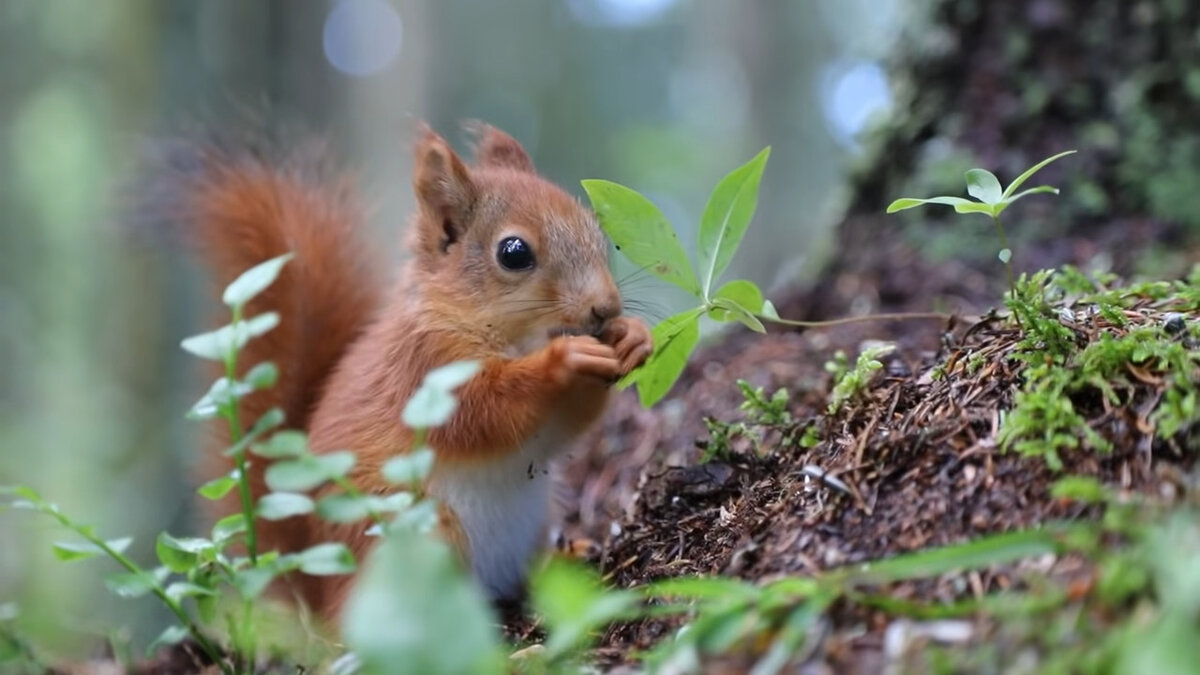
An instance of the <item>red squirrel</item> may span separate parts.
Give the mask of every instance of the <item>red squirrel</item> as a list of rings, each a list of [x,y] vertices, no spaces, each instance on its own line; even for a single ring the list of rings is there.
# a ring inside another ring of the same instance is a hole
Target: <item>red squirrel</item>
[[[409,224],[409,256],[391,290],[378,284],[362,234],[364,216],[345,177],[324,175],[303,151],[274,161],[263,152],[217,143],[193,147],[159,166],[155,203],[160,219],[173,220],[199,252],[218,284],[225,284],[255,264],[289,251],[295,254],[274,284],[247,307],[247,316],[274,310],[282,317],[276,329],[247,343],[239,359],[243,370],[262,361],[274,361],[280,372],[276,386],[242,401],[242,420],[253,420],[276,405],[284,410],[287,427],[307,430],[313,453],[350,449],[358,456],[349,478],[364,494],[394,491],[379,475],[385,460],[412,449],[413,434],[400,420],[401,409],[429,370],[457,360],[478,359],[481,370],[456,391],[460,404],[448,424],[431,430],[426,439],[436,459],[424,489],[439,502],[439,535],[462,557],[485,592],[496,600],[520,594],[526,566],[545,538],[551,483],[544,467],[599,417],[609,397],[611,383],[643,362],[652,347],[645,323],[622,313],[622,302],[607,265],[607,244],[592,212],[538,174],[518,141],[490,126],[477,124],[474,163],[465,164],[444,139],[423,125],[415,147],[413,179],[417,208]],[[361,561],[373,542],[364,523],[335,525],[309,515],[276,522],[257,520],[260,550],[296,551],[326,541],[344,541]],[[325,618],[334,620],[353,579],[299,575],[289,581],[300,598]],[[249,476],[255,501],[265,493],[265,460],[252,456]]]

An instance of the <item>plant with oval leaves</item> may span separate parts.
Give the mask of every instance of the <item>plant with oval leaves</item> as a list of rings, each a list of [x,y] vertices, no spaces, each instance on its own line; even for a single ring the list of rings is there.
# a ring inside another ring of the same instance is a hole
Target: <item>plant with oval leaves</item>
[[[663,397],[680,375],[699,338],[699,322],[703,315],[720,322],[739,321],[756,332],[764,332],[763,320],[778,320],[775,308],[756,285],[746,280],[733,280],[716,287],[738,247],[756,208],[760,181],[770,152],[769,147],[723,178],[712,191],[701,217],[699,232],[699,276],[695,271],[673,228],[660,211],[646,198],[630,188],[606,180],[584,180],[582,184],[603,230],[618,251],[636,266],[692,295],[701,301],[699,306],[670,316],[652,328],[653,350],[645,363],[617,383],[620,389],[636,383],[641,404],[648,407]]]
[[[272,363],[255,364],[241,379],[236,378],[239,353],[247,342],[274,329],[280,319],[273,311],[247,318],[242,314],[247,303],[273,283],[291,255],[283,255],[249,269],[226,288],[222,298],[232,314],[231,324],[182,341],[185,351],[222,364],[225,372],[187,414],[191,419],[223,419],[229,424],[233,470],[198,487],[199,496],[216,501],[237,490],[242,509],[216,522],[208,536],[176,537],[162,531],[154,543],[158,566],[142,565],[126,553],[132,537],[105,538],[89,525],[76,521],[48,499],[26,486],[0,486],[0,510],[28,510],[49,516],[75,535],[75,539],[53,543],[53,552],[59,560],[70,561],[106,556],[123,570],[106,578],[105,585],[120,597],[155,596],[176,618],[146,650],[188,639],[225,675],[257,671],[262,644],[257,600],[271,582],[281,575],[296,572],[312,575],[350,574],[357,568],[354,556],[342,542],[324,542],[291,554],[259,550],[254,522],[259,518],[274,520],[310,513],[334,523],[363,523],[382,538],[379,557],[386,558],[398,549],[409,559],[427,562],[401,577],[373,572],[381,563],[368,563],[364,588],[353,595],[410,599],[432,588],[455,597],[437,599],[450,619],[436,630],[475,630],[474,652],[452,651],[399,642],[372,627],[385,626],[371,607],[347,614],[345,641],[361,653],[361,672],[382,672],[378,650],[383,634],[384,657],[433,663],[492,662],[497,642],[486,604],[442,544],[420,534],[431,531],[436,521],[436,506],[416,489],[432,469],[433,453],[420,443],[425,429],[444,424],[458,404],[452,392],[477,372],[478,362],[458,362],[430,371],[398,416],[418,433],[415,451],[393,457],[381,467],[381,476],[397,490],[387,495],[363,494],[345,477],[357,460],[351,451],[312,454],[304,432],[289,430],[270,433],[283,422],[283,412],[273,408],[245,429],[238,413],[241,398],[274,385],[278,372]],[[253,502],[247,478],[248,453],[273,462],[264,473],[270,492]],[[341,490],[314,500],[310,492],[328,482]],[[220,611],[220,600],[228,594],[238,603],[237,611]],[[237,543],[245,548],[245,554],[234,553]],[[213,634],[227,633],[227,644]]]
[[[765,332],[764,322],[791,326],[820,327],[885,319],[947,319],[943,313],[888,313],[820,321],[800,321],[781,318],[756,284],[740,278],[717,285],[740,244],[756,209],[760,182],[770,151],[768,147],[720,180],[711,193],[702,213],[698,234],[698,275],[670,223],[648,199],[630,188],[606,180],[584,180],[582,184],[603,231],[622,255],[642,270],[689,293],[700,301],[700,305],[665,318],[652,329],[653,350],[644,364],[618,381],[618,388],[636,385],[641,404],[648,408],[663,397],[679,377],[699,338],[699,325],[703,316],[719,322],[738,322],[759,333]]]

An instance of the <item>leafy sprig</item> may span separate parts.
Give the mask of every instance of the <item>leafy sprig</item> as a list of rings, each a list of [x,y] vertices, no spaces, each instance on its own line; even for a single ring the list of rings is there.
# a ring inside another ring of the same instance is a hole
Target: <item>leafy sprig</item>
[[[606,180],[584,180],[582,184],[602,228],[618,252],[639,268],[697,298],[699,305],[663,319],[651,331],[653,350],[644,364],[617,383],[620,388],[636,385],[641,404],[647,408],[660,400],[677,380],[699,339],[701,319],[705,317],[721,323],[739,322],[755,332],[765,333],[765,323],[807,327],[820,327],[887,319],[947,319],[943,313],[878,314],[825,321],[798,321],[781,318],[774,306],[755,283],[742,279],[720,282],[744,236],[756,209],[760,183],[771,150],[767,147],[746,163],[726,175],[711,192],[701,216],[698,237],[697,264],[694,268],[669,221],[648,199],[632,189]]]

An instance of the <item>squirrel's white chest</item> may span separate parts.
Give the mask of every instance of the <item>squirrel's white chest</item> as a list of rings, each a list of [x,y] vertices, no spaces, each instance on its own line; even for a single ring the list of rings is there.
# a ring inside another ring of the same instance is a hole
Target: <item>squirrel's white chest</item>
[[[552,482],[548,462],[566,448],[570,438],[546,428],[526,441],[521,450],[492,461],[437,467],[429,485],[432,494],[453,512],[467,540],[472,572],[490,598],[512,598],[520,593],[531,557],[543,545],[549,512]]]

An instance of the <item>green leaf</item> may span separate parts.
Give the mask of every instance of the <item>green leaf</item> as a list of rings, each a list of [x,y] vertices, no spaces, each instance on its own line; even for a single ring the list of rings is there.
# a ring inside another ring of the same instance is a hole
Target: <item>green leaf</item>
[[[0,508],[31,509],[36,509],[44,505],[44,501],[38,493],[29,487],[21,485],[4,485],[0,487],[0,496],[18,497],[19,499],[14,500],[7,503],[0,503]]]
[[[197,493],[204,498],[211,500],[216,500],[220,499],[230,492],[238,483],[236,469],[231,474],[214,479],[202,485],[197,489]]]
[[[279,274],[284,264],[293,258],[294,254],[288,253],[263,262],[247,270],[226,287],[223,294],[223,303],[232,308],[242,306],[251,299],[259,294],[274,282]]]
[[[725,176],[717,185],[711,193],[701,217],[698,239],[702,279],[703,297],[708,298],[713,284],[725,270],[738,247],[756,208],[759,186],[770,152],[770,147],[764,149],[748,162]]]
[[[771,320],[778,320],[780,317],[773,303],[769,300],[764,300],[759,315],[764,318]]]
[[[170,598],[176,601],[189,597],[212,596],[218,595],[214,590],[188,582],[179,581],[171,584],[165,589],[165,594]]]
[[[1077,150],[1070,150],[1052,156],[1036,164],[1017,177],[1004,191],[1002,195],[1003,198],[1010,198],[1020,186],[1037,172],[1049,164],[1061,158],[1075,153]]]
[[[979,203],[975,202],[967,202],[955,206],[955,212],[961,214],[974,213],[978,213],[990,216],[995,214],[1004,207],[1003,203],[996,205]]]
[[[266,589],[277,573],[275,569],[267,566],[240,570],[235,574],[232,583],[234,587],[243,598],[252,599],[258,596]]]
[[[223,361],[245,345],[248,340],[266,333],[279,324],[279,315],[274,312],[267,312],[248,319],[227,325],[210,332],[186,338],[181,342],[181,347],[196,356],[210,360]]]
[[[441,426],[449,420],[457,406],[457,399],[452,392],[475,375],[482,365],[476,361],[463,361],[449,364],[435,369],[426,374],[421,385],[406,403],[401,415],[402,421],[411,428],[427,428]]]
[[[103,550],[90,542],[54,542],[51,546],[56,558],[63,561],[81,560],[91,558],[103,554]]]
[[[1022,198],[1029,195],[1046,193],[1059,195],[1060,191],[1057,187],[1046,185],[1036,187],[1031,188],[1005,198],[1002,200],[1002,204],[1006,206],[1013,203]]]
[[[374,497],[365,495],[336,494],[327,496],[318,500],[316,504],[316,514],[327,522],[336,523],[351,523],[360,521],[371,517],[372,513],[380,511]]]
[[[500,642],[491,608],[476,585],[465,576],[453,555],[443,542],[402,529],[382,539],[367,559],[358,582],[352,587],[341,621],[343,639],[362,661],[364,673],[395,672],[398,663],[411,673],[478,673],[485,675],[509,672],[511,668],[500,652]],[[453,648],[444,648],[449,635],[453,641]]]
[[[1000,182],[995,175],[985,169],[973,168],[965,173],[968,194],[987,204],[995,204],[1001,201],[1003,192]]]
[[[247,447],[254,447],[260,437],[266,432],[282,423],[285,415],[278,407],[270,409],[256,421],[248,433],[244,434],[241,439],[231,446],[225,449],[222,454],[229,457],[237,457],[243,455]]]
[[[434,454],[428,447],[422,447],[408,454],[393,457],[386,461],[381,470],[382,477],[391,484],[410,485],[419,482],[428,476],[432,469],[434,461]]]
[[[660,211],[647,199],[632,189],[608,181],[591,179],[582,181],[582,185],[589,198],[601,227],[618,251],[639,268],[698,297],[702,294],[696,276],[675,232]]]
[[[55,556],[60,560],[65,561],[80,560],[107,554],[99,545],[88,541],[82,542],[53,542],[52,547]],[[106,541],[105,544],[116,553],[121,553],[128,548],[132,541],[131,537],[125,537]]]
[[[850,567],[830,574],[843,574],[860,583],[885,583],[902,580],[931,577],[954,571],[1010,562],[1022,558],[1051,554],[1058,551],[1059,534],[1067,530],[1047,527],[1043,529],[1012,532],[990,535],[962,544],[952,545],[898,556],[883,560]]]
[[[201,555],[214,551],[214,545],[208,540],[197,538],[176,538],[165,532],[160,532],[155,544],[155,550],[160,563],[172,572],[183,573],[193,568]]]
[[[299,569],[306,574],[318,576],[349,574],[355,572],[356,566],[353,554],[343,543],[323,543],[309,548],[298,554]]]
[[[303,432],[295,430],[282,430],[272,435],[267,441],[251,446],[251,451],[261,457],[274,459],[298,457],[307,453],[307,435]]]
[[[173,572],[182,573],[191,569],[196,562],[197,556],[193,554],[161,546],[156,543],[156,554],[161,564]]]
[[[220,596],[198,596],[193,599],[197,614],[202,622],[206,624],[212,624],[216,618]]]
[[[310,490],[334,478],[343,476],[355,465],[355,455],[349,451],[337,451],[315,456],[306,455],[292,461],[278,461],[270,465],[265,472],[266,483],[272,490],[280,492],[302,492]]]
[[[705,308],[697,308],[667,318],[652,329],[651,334],[654,347],[651,354],[640,368],[631,373],[632,381],[636,382],[640,403],[648,408],[665,396],[682,372],[691,353],[699,338],[699,318]]]
[[[782,672],[804,642],[806,636],[811,628],[816,625],[836,597],[832,594],[827,594],[802,604],[792,610],[787,619],[776,633],[770,646],[749,672],[749,675],[767,675]]]
[[[238,512],[222,518],[213,525],[212,532],[212,539],[219,545],[223,545],[233,537],[246,531],[247,529],[247,523],[244,513]]]
[[[274,363],[270,362],[262,362],[251,368],[246,374],[243,380],[246,384],[255,390],[261,390],[273,387],[278,379],[278,370]]]
[[[708,313],[712,319],[723,322],[738,320],[752,330],[761,333],[765,332],[764,324],[755,316],[762,311],[764,300],[760,289],[751,282],[743,280],[734,280],[725,284],[713,295],[712,306]]]
[[[1104,503],[1110,498],[1104,486],[1092,476],[1067,476],[1056,481],[1051,488],[1051,496],[1057,499],[1064,499],[1088,503]]]
[[[890,214],[924,205],[933,204],[955,206],[976,204],[964,198],[947,196],[940,196],[927,199],[905,198],[901,198],[894,201],[887,207],[886,213]]]
[[[755,586],[742,580],[728,577],[673,577],[649,583],[640,589],[647,598],[681,598],[703,600],[734,600],[738,599],[749,601],[758,597],[759,591]]]
[[[548,658],[552,659],[583,647],[591,634],[608,623],[631,612],[637,604],[637,596],[629,592],[608,590],[603,587],[598,576],[591,570],[578,564],[568,562],[560,558],[553,558],[531,579],[530,590],[533,605],[548,627],[548,637],[545,643]]]
[[[402,411],[401,418],[404,423],[411,428],[416,429],[428,428],[441,426],[447,422],[457,408],[457,400],[453,394],[444,390],[426,387],[420,387],[410,398]]]
[[[765,328],[760,320],[749,310],[726,298],[717,298],[712,301],[712,306],[708,313],[712,319],[722,322],[727,322],[731,320],[739,321],[752,330],[759,333],[765,333]]]
[[[174,625],[166,628],[159,635],[146,649],[147,658],[151,656],[160,648],[177,644],[187,638],[189,633],[187,629],[181,626]]]
[[[284,422],[285,416],[281,408],[274,407],[264,413],[254,424],[248,434],[249,437],[256,438],[267,430],[278,426]]]
[[[313,500],[306,495],[290,492],[271,492],[259,499],[256,511],[257,516],[269,520],[280,520],[312,512],[314,508]]]
[[[423,380],[423,385],[449,391],[453,391],[471,379],[481,369],[481,363],[475,359],[455,362],[433,369],[426,374]]]
[[[220,414],[223,407],[230,407],[238,400],[253,390],[250,385],[239,382],[232,382],[224,377],[215,380],[204,396],[193,405],[186,415],[187,419],[202,420],[215,418]]]
[[[379,498],[375,505],[377,510],[388,512],[399,512],[410,508],[414,502],[413,494],[409,492],[396,492]]]
[[[398,511],[397,515],[387,527],[387,532],[393,532],[401,530],[412,531],[424,534],[432,531],[438,520],[436,504],[433,500],[424,499],[414,503],[409,507]]]
[[[713,298],[722,298],[731,300],[741,307],[756,314],[762,313],[765,302],[761,290],[752,282],[745,280],[733,280],[726,283],[714,294]]]
[[[134,573],[122,573],[111,575],[105,578],[104,583],[107,588],[119,597],[128,598],[140,597],[148,593],[157,586],[160,581],[151,573],[142,571]]]

